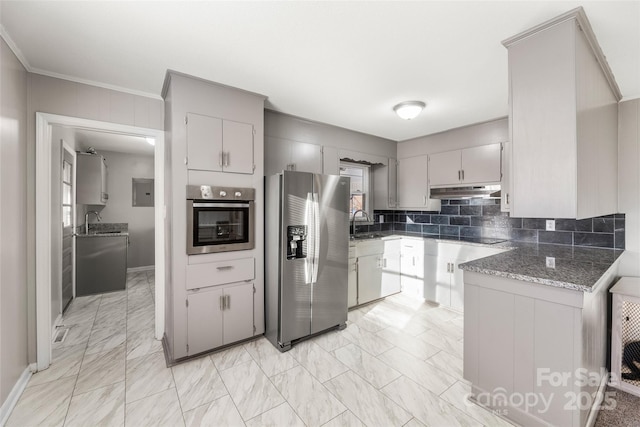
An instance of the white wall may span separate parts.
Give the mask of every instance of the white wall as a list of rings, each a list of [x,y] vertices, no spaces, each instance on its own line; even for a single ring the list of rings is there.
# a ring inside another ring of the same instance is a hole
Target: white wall
[[[640,98],[619,103],[618,120],[619,120],[618,135],[618,211],[625,214],[625,253],[621,261],[619,274],[623,276],[640,276]]]
[[[27,346],[27,246],[24,238],[27,228],[27,191],[26,187],[27,137],[27,72],[2,38],[0,38],[0,118],[1,122],[0,167],[0,333],[0,404],[3,404],[20,376],[28,365]]]
[[[474,146],[486,145],[494,143],[507,142],[509,137],[508,130],[508,118],[502,118],[490,121],[458,128],[426,136],[404,141],[398,142],[398,159],[441,152]]]
[[[127,268],[154,266],[154,207],[132,207],[132,178],[141,178],[154,179],[154,155],[145,155],[105,151],[98,152],[105,157],[108,168],[108,187],[109,199],[105,207],[101,210],[100,214],[104,223],[128,223],[129,240]],[[91,216],[89,223],[96,222],[95,216]]]

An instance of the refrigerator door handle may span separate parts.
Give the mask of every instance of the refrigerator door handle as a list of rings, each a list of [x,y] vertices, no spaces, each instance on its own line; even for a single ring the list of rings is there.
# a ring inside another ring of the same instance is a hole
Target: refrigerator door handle
[[[320,216],[319,209],[319,197],[318,193],[313,192],[312,195],[312,200],[313,224],[312,222],[314,240],[313,238],[312,269],[312,275],[311,279],[312,283],[316,283],[318,278],[319,256],[319,245],[320,241],[319,236],[320,231],[319,216]]]

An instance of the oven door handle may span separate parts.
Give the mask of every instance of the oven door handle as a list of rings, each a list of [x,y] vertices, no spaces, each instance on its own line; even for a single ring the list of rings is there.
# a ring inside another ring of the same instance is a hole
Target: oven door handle
[[[250,208],[250,202],[242,203],[200,203],[194,202],[193,205],[194,208]]]

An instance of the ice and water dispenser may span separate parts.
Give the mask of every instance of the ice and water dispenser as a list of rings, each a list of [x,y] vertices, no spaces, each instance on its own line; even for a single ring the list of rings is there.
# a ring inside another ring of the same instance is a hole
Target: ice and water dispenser
[[[304,225],[287,226],[287,259],[289,260],[293,259],[306,258],[307,252],[306,246],[307,230],[307,226]]]

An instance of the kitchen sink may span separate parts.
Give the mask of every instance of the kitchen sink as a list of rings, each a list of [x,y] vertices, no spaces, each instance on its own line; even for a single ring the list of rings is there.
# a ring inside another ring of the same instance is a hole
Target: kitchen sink
[[[375,239],[383,237],[382,233],[360,233],[355,235],[351,235],[350,238],[352,240],[358,240]]]

